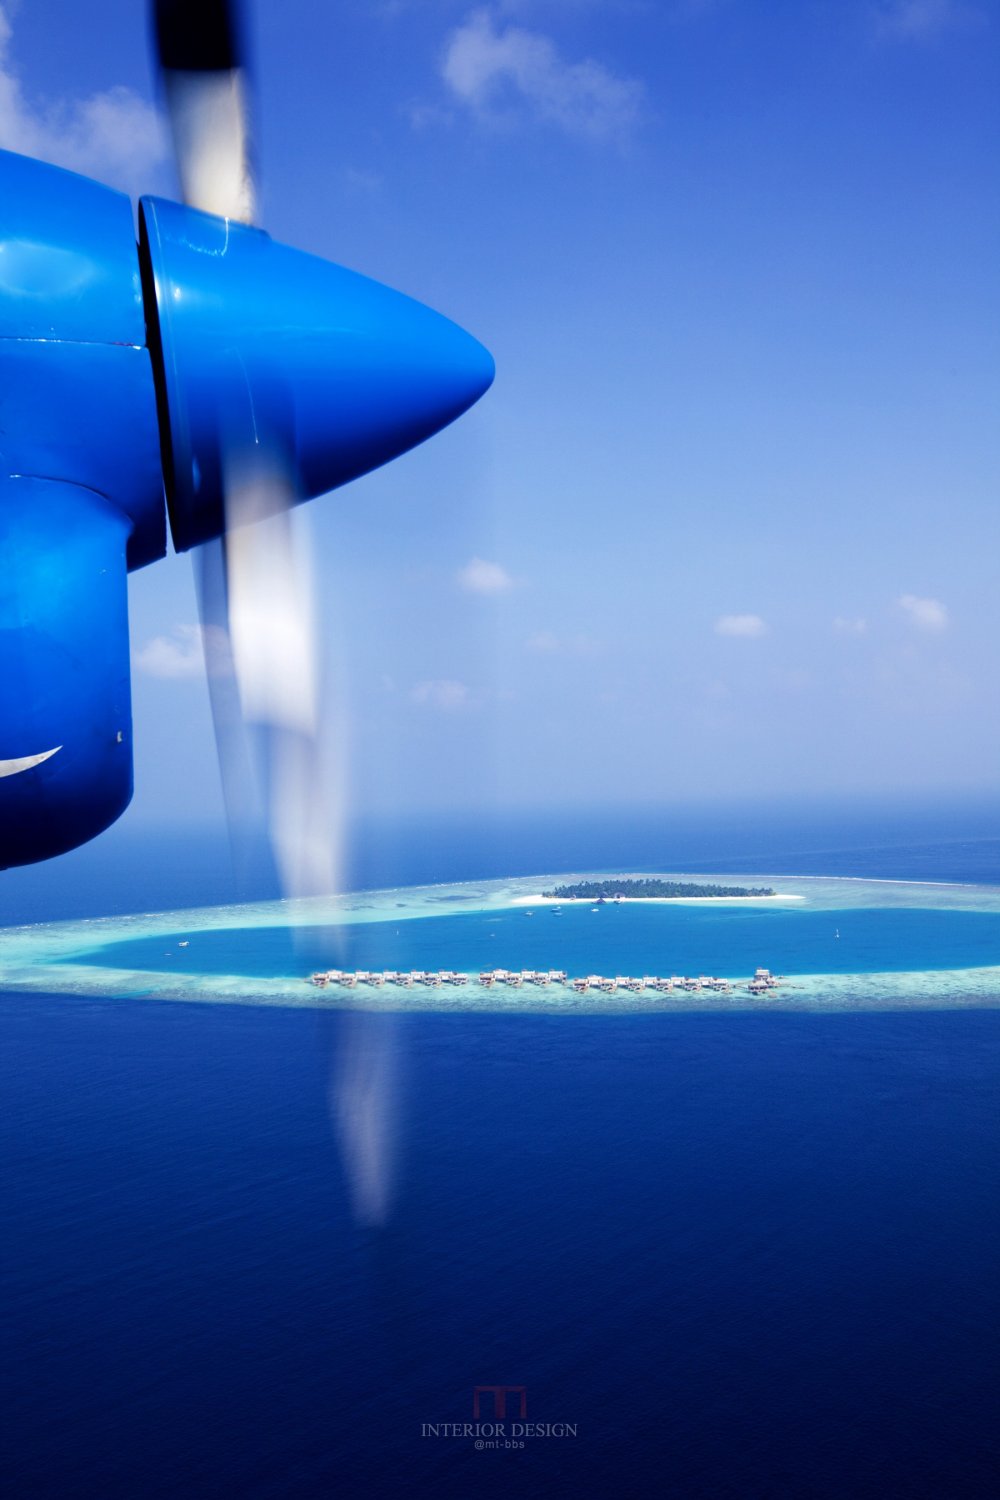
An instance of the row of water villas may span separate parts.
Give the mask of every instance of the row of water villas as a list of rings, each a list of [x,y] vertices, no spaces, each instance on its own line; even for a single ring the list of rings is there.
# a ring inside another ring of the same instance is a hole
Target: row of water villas
[[[376,987],[381,987],[386,984],[410,988],[419,985],[438,987],[445,985],[466,985],[469,981],[468,974],[450,970],[430,971],[413,970],[409,971],[343,971],[334,969],[329,971],[313,973],[310,983],[322,988],[331,984],[346,988],[355,988],[358,984]]]
[[[552,985],[568,986],[580,994],[593,990],[610,995],[621,990],[637,993],[649,990],[667,993],[677,990],[689,992],[709,991],[725,994],[732,994],[733,982],[712,976],[623,976],[607,977],[596,974],[570,979],[564,970],[530,970],[512,971],[499,968],[478,973],[478,984],[484,988],[499,986],[516,989],[526,985],[545,987]],[[471,980],[467,973],[449,970],[429,971],[352,971],[330,970],[312,974],[310,983],[322,988],[330,984],[350,989],[362,985],[378,988],[387,985],[411,988],[419,985],[434,987],[467,985]],[[746,987],[750,993],[759,995],[776,988],[782,976],[774,976],[767,968],[758,968]]]

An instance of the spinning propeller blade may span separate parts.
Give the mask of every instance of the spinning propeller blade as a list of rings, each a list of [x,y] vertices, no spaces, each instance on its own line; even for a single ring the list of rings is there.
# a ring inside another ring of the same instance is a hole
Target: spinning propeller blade
[[[250,742],[243,723],[252,727],[263,773],[263,797],[271,842],[285,893],[294,897],[331,891],[338,835],[330,825],[332,799],[326,794],[319,730],[319,659],[309,564],[297,542],[291,481],[280,458],[254,437],[226,437],[222,457],[225,536],[199,547],[195,567],[211,701],[226,807],[235,851],[245,848],[254,805]],[[154,34],[184,202],[218,217],[254,223],[257,199],[250,152],[249,93],[238,10],[229,0],[154,0]]]
[[[204,211],[249,223],[255,222],[257,198],[251,160],[248,87],[237,8],[227,0],[154,0],[154,37],[184,201]]]
[[[206,660],[226,802],[237,853],[247,824],[250,747],[259,749],[270,840],[285,892],[289,896],[321,895],[335,890],[342,829],[321,722],[321,666],[313,615],[311,577],[292,506],[355,479],[414,447],[466,411],[493,382],[493,362],[486,350],[456,325],[413,300],[345,269],[278,245],[253,227],[257,198],[251,165],[246,73],[235,6],[227,0],[155,0],[154,31],[186,209],[152,198],[140,203],[140,259],[145,268],[148,336],[155,366],[168,507],[175,547],[196,550]],[[331,1107],[359,1217],[369,1224],[384,1221],[390,1199],[395,1065],[392,1034],[381,1015],[345,1027],[331,1085]]]

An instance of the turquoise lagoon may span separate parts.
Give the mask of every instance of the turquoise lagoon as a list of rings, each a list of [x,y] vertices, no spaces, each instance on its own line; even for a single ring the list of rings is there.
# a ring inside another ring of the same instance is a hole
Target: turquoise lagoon
[[[526,877],[512,880],[398,889],[296,903],[268,902],[8,928],[0,936],[3,988],[51,993],[325,1008],[571,1012],[737,1009],[821,1010],[1000,1005],[1000,887],[839,878],[752,876],[745,873],[710,877],[742,885],[769,884],[777,893],[775,899],[606,904],[564,903],[559,914],[536,898],[551,885],[587,874]],[[487,990],[474,981],[460,988],[317,989],[306,982],[312,970],[332,968],[457,969],[476,977],[485,968],[558,968],[570,974],[715,974],[737,982],[732,994],[657,992],[578,995],[562,987]],[[743,985],[758,964],[788,977],[779,991],[751,997]],[[664,871],[665,878],[707,878]]]

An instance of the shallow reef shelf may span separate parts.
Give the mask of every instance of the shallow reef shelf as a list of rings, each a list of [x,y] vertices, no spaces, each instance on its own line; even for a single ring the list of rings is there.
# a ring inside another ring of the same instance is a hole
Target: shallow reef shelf
[[[789,975],[779,990],[755,997],[739,986],[728,995],[702,991],[588,993],[580,996],[570,988],[487,989],[474,981],[462,986],[366,989],[316,989],[301,972],[273,978],[244,974],[200,973],[196,968],[197,934],[230,929],[331,927],[527,908],[552,886],[605,877],[601,874],[562,872],[500,881],[396,889],[296,902],[271,902],[104,918],[0,929],[0,989],[118,999],[147,999],[334,1009],[582,1013],[717,1010],[861,1010],[1000,1006],[1000,967],[954,968],[924,971]],[[814,911],[909,908],[1000,913],[1000,887],[822,877],[662,872],[663,879],[773,887],[776,897],[758,899],[768,905],[802,903]],[[131,939],[162,937],[175,940],[182,932],[194,963],[185,970],[119,967],[101,962],[101,952]],[[713,908],[757,904],[746,898],[710,898]],[[620,879],[649,877],[619,871]],[[669,904],[691,904],[690,897]]]

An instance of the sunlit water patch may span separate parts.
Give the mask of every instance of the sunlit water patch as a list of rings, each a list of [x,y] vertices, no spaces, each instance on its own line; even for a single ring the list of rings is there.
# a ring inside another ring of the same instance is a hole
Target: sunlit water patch
[[[475,974],[498,966],[513,970],[562,969],[570,975],[716,975],[738,980],[762,964],[776,972],[804,975],[1000,966],[1000,913],[907,909],[849,908],[840,912],[689,907],[608,906],[594,912],[589,906],[559,913],[543,908],[529,918],[525,910],[426,917],[407,922],[299,929],[245,927],[200,933],[192,945],[186,932],[129,939],[78,955],[75,962],[93,961],[131,970],[160,970],[166,959],[206,975],[244,973],[273,978],[304,975],[342,960],[354,969],[459,970]]]
[[[271,1004],[414,1009],[558,1010],[743,1007],[841,1008],[1000,1003],[1000,891],[993,888],[806,878],[768,879],[778,892],[777,900],[605,905],[564,903],[560,912],[536,899],[552,880],[536,877],[471,886],[412,888],[289,906],[280,902],[11,929],[0,935],[4,987],[76,993]],[[487,989],[477,983],[480,970],[563,969],[570,975],[717,975],[734,981],[733,994],[654,992],[579,995],[561,986]],[[329,969],[464,970],[471,982],[460,987],[317,990],[307,982],[311,971]],[[759,997],[748,994],[745,981],[759,965],[788,977],[781,989]]]

